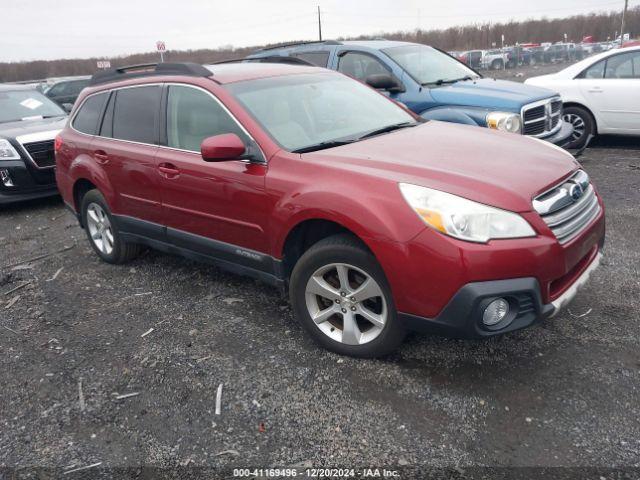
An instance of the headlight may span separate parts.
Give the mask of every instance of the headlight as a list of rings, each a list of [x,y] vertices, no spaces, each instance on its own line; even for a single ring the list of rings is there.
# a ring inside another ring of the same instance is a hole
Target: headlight
[[[500,130],[515,133],[521,133],[521,120],[519,114],[504,112],[492,112],[487,115],[486,120],[488,128]]]
[[[4,139],[0,139],[0,160],[19,160],[21,157],[15,149],[9,142],[8,140]]]
[[[464,198],[437,190],[410,184],[400,183],[399,187],[405,199],[423,221],[430,227],[443,233],[463,240],[484,243],[492,239],[518,238],[535,236],[535,232],[526,220],[517,214],[468,200]]]

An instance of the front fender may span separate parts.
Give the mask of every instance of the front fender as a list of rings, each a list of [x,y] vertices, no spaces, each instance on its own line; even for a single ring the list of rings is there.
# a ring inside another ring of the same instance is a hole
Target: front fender
[[[407,206],[405,214],[398,214],[397,204],[390,198],[378,203],[371,198],[363,198],[358,201],[352,197],[332,189],[332,191],[309,191],[282,198],[274,210],[272,255],[277,258],[282,258],[284,246],[289,233],[298,225],[307,220],[327,220],[338,224],[356,234],[376,255],[376,246],[380,241],[396,243],[406,242],[415,237],[426,227],[418,221],[413,211]]]

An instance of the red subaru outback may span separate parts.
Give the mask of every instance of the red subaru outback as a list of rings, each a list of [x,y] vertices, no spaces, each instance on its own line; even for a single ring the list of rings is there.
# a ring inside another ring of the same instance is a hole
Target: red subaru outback
[[[436,330],[467,337],[486,337],[526,327],[557,312],[575,293],[599,263],[605,230],[603,205],[587,175],[567,152],[534,139],[460,125],[422,120],[370,88],[337,72],[297,65],[239,63],[206,67],[193,64],[166,64],[119,69],[96,74],[79,99],[68,124],[56,140],[57,180],[61,194],[82,225],[96,254],[111,264],[130,260],[145,246],[203,261],[258,278],[288,290],[295,315],[311,336],[326,348],[351,356],[379,356],[397,348],[407,329]]]

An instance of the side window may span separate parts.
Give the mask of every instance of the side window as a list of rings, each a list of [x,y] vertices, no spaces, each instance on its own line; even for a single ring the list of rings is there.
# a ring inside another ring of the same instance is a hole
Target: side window
[[[600,79],[604,77],[604,72],[606,60],[602,60],[593,65],[584,71],[582,73],[578,78],[593,79]]]
[[[72,126],[77,130],[85,134],[94,135],[96,131],[104,106],[108,96],[108,93],[100,93],[87,98],[74,118]]]
[[[179,86],[170,86],[167,103],[167,143],[169,147],[198,152],[203,139],[211,136],[228,133],[235,133],[247,143],[248,138],[236,122],[212,96],[205,92],[195,88]]]
[[[66,86],[66,83],[58,83],[54,85],[47,91],[47,96],[57,96],[61,95],[64,91]]]
[[[608,58],[606,66],[605,78],[610,79],[625,79],[640,78],[640,71],[636,70],[635,66],[638,64],[640,56],[640,52],[629,52],[623,54],[615,55]]]
[[[302,52],[293,54],[294,57],[301,59],[320,67],[326,68],[328,61],[329,56],[329,52]]]
[[[158,144],[160,98],[161,86],[145,86],[120,89],[116,91],[116,95],[113,116],[113,138],[151,144]]]
[[[338,68],[338,71],[357,79],[363,81],[369,76],[375,74],[388,74],[389,72],[382,64],[379,60],[370,55],[353,52],[348,52],[340,57]]]
[[[70,95],[77,95],[87,86],[88,82],[83,80],[79,81],[70,82],[67,89],[66,88],[65,94]]]

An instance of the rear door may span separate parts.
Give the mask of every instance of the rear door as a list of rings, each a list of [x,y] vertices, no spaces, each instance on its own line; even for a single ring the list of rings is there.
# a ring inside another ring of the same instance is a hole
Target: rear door
[[[92,143],[92,154],[95,161],[101,165],[107,176],[113,192],[114,204],[110,206],[115,214],[122,216],[123,229],[132,233],[153,234],[161,232],[160,179],[157,170],[155,157],[158,149],[159,137],[161,86],[157,84],[122,88],[112,91],[99,132]],[[149,225],[144,222],[150,222],[158,225]]]
[[[597,63],[584,72],[583,78],[576,79],[580,85],[581,92],[588,101],[588,105],[596,110],[605,128],[612,133],[640,133],[640,51],[632,51],[611,56]]]

